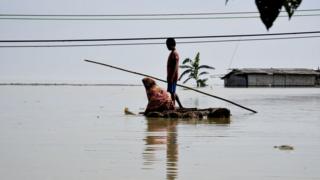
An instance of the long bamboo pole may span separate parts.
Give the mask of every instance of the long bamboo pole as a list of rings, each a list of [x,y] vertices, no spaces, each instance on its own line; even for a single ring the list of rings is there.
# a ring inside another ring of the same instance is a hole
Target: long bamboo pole
[[[164,80],[156,77],[141,73],[129,70],[114,66],[103,63],[90,60],[85,59],[84,61],[91,63],[97,64],[100,65],[109,67],[115,69],[123,71],[134,74],[142,76],[149,77],[156,80],[167,83],[168,82]],[[245,107],[232,101],[207,93],[190,87],[184,85],[178,84],[176,85],[180,87],[181,87],[197,92],[214,98],[219,99],[237,106],[252,112],[255,113],[257,113],[258,112],[254,110],[247,107]]]

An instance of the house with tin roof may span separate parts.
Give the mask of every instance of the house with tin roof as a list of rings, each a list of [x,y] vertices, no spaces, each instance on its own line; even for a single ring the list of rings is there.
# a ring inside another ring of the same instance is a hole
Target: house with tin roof
[[[241,69],[233,69],[228,73],[221,78],[224,82],[225,87],[312,87],[319,86],[320,80],[320,71],[311,69],[301,68],[245,68]]]

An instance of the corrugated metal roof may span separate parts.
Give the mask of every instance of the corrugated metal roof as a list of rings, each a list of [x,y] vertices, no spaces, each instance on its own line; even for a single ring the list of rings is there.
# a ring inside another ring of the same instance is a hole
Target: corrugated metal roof
[[[320,75],[320,72],[317,71],[312,69],[302,68],[243,68],[241,69],[234,69],[223,77],[221,78],[223,79],[227,77],[232,74],[238,75],[251,74],[266,74],[270,75],[277,74],[287,74],[306,75]]]

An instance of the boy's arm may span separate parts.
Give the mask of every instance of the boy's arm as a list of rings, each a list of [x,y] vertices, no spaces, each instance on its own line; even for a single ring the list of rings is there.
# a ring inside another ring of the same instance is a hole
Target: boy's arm
[[[171,69],[170,67],[170,72],[169,70],[167,80],[169,83],[173,83],[174,81],[175,74],[177,73],[179,66],[178,62],[179,60],[179,55],[178,57],[177,53],[172,54],[174,55],[172,59],[170,59],[172,64],[171,63],[172,67]]]
[[[175,78],[176,73],[178,73],[179,65],[179,56],[177,52],[175,50],[174,55],[174,68],[175,66],[174,71],[172,75],[172,83],[174,80],[174,76]],[[178,74],[177,75],[178,77]]]

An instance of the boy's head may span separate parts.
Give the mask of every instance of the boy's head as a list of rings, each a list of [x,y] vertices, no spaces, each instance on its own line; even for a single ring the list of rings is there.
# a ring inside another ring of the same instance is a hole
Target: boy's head
[[[168,50],[174,50],[176,45],[176,42],[174,38],[167,38],[166,43]]]

